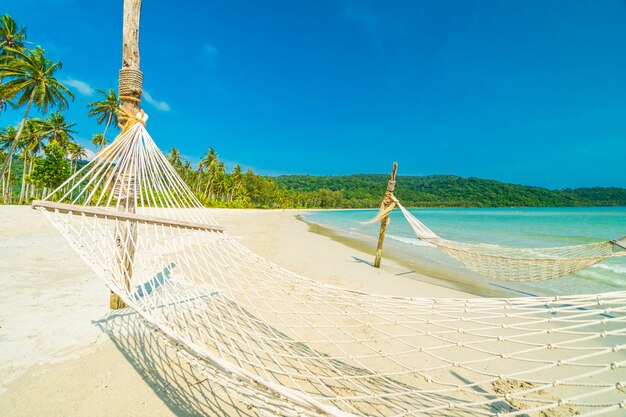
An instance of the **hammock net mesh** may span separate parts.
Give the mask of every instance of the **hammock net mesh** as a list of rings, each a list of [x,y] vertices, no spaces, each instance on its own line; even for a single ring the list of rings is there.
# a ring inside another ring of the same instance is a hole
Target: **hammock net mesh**
[[[440,299],[381,296],[337,288],[288,271],[252,253],[219,228],[163,156],[142,124],[136,124],[44,201],[33,203],[62,233],[86,263],[159,335],[178,347],[181,355],[204,372],[209,383],[219,383],[262,415],[449,416],[503,415],[512,416],[623,415],[626,405],[626,292],[556,297]]]

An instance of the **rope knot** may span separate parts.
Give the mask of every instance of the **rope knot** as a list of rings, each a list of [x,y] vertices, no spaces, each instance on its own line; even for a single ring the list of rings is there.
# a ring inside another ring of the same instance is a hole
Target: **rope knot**
[[[120,105],[118,109],[120,113],[119,118],[121,122],[119,125],[123,133],[127,131],[136,123],[140,123],[145,126],[146,126],[147,115],[141,108],[137,114],[132,114],[129,110]]]

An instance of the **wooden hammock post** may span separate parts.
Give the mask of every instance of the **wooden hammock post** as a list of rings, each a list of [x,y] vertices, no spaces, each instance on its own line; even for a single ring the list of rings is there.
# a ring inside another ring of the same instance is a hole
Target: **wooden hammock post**
[[[396,182],[396,174],[398,165],[397,162],[394,162],[392,168],[391,176],[389,181],[387,187],[381,206],[380,210],[382,211],[388,208],[393,202],[392,197]],[[389,221],[388,214],[381,219],[380,229],[376,253],[374,263],[374,267],[380,268],[380,265],[382,257],[383,244],[386,231]]]
[[[122,66],[119,72],[119,84],[118,95],[123,109],[131,115],[135,115],[141,111],[140,100],[142,93],[142,86],[143,76],[140,70],[139,37],[139,28],[142,0],[124,0],[123,17],[123,33]],[[116,244],[118,249],[120,268],[123,273],[125,287],[129,289],[132,276],[132,267],[135,251],[136,233],[136,224],[126,221],[116,230]],[[120,181],[118,192],[118,210],[129,213],[135,213],[135,178],[131,176]],[[126,307],[125,303],[112,291],[110,297],[110,309],[118,309]],[[134,168],[137,161],[132,161],[130,166]],[[131,125],[125,124],[126,128]]]

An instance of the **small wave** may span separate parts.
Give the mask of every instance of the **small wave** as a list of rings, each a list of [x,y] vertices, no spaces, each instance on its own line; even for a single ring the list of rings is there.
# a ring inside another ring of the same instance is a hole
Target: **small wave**
[[[389,234],[388,236],[390,239],[398,241],[404,243],[416,246],[425,247],[433,247],[435,246],[429,243],[418,239],[399,236]]]
[[[624,265],[619,265],[604,263],[600,263],[595,265],[591,268],[595,268],[607,270],[618,273],[626,273],[626,266]]]
[[[577,291],[580,292],[586,292],[609,291],[623,288],[624,284],[624,280],[619,276],[608,274],[604,274],[596,270],[589,269],[576,274],[584,280],[576,283]]]

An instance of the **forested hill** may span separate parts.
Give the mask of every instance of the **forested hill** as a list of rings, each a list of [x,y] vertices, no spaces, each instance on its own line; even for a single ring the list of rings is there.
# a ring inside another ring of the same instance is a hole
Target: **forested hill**
[[[537,187],[509,184],[496,181],[476,178],[466,178],[448,175],[437,175],[433,176],[398,176],[395,194],[404,205],[414,207],[535,207],[562,206],[626,206],[626,189],[614,187],[601,187],[555,190]],[[315,193],[328,200],[315,205],[330,207],[378,207],[390,176],[381,174],[360,174],[343,176],[319,176],[291,175],[279,176],[274,178],[278,186],[289,191]]]

